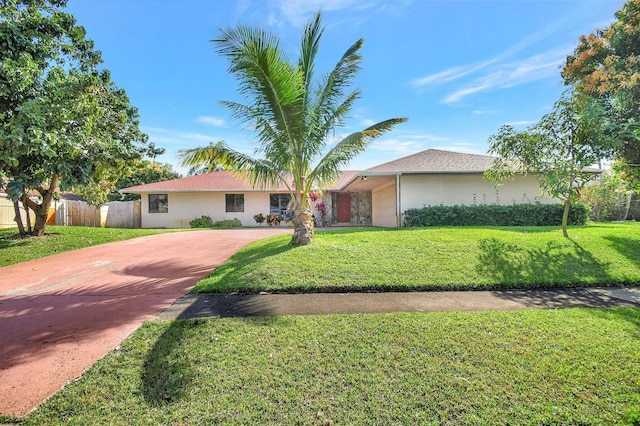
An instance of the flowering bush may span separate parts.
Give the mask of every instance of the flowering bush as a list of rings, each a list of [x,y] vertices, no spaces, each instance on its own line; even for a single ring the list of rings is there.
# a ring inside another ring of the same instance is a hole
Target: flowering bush
[[[319,215],[319,223],[321,226],[325,226],[327,222],[326,219],[327,208],[324,202],[320,202],[315,205],[315,209],[318,211]]]
[[[314,192],[310,192],[309,195],[310,200],[313,202],[314,202],[320,197]]]
[[[271,226],[275,225],[279,225],[281,221],[280,215],[276,214],[271,214],[266,217],[266,219],[267,223]]]

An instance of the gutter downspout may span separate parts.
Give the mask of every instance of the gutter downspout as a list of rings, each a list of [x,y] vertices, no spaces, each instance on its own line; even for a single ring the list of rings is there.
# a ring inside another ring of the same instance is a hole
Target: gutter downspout
[[[401,196],[400,185],[401,179],[400,181],[401,174],[397,174],[399,175],[396,175],[396,209],[397,227],[401,227],[402,226],[401,205]]]

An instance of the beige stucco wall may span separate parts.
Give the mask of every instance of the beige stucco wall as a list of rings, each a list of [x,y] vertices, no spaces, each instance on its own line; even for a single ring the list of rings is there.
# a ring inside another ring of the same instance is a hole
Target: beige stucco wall
[[[263,192],[244,192],[244,212],[225,212],[225,193],[203,192],[177,192],[168,194],[168,213],[149,213],[149,193],[142,193],[142,228],[149,228],[164,227],[169,228],[188,227],[191,220],[203,216],[210,216],[214,221],[237,218],[246,226],[257,225],[252,216],[261,213],[266,216],[269,212],[269,193]]]
[[[396,195],[395,180],[394,182],[373,190],[372,193],[372,226],[389,227],[393,227],[397,226]]]
[[[539,188],[539,183],[535,176],[518,176],[513,180],[506,181],[501,185],[497,186],[487,181],[479,174],[432,174],[428,175],[401,175],[401,212],[413,208],[420,208],[426,205],[462,205],[483,204],[497,204],[506,205],[536,202],[547,203],[560,202],[548,196],[542,197]]]

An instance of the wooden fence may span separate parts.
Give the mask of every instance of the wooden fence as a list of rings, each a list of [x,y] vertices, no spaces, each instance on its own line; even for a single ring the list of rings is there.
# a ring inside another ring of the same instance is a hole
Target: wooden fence
[[[141,228],[141,201],[116,202],[110,202],[98,207],[90,205],[83,201],[73,201],[65,200],[58,203],[56,207],[56,225],[71,226],[105,227],[112,228]]]
[[[141,201],[111,202],[99,207],[89,205],[83,201],[62,200],[52,203],[50,218],[46,223],[64,226],[77,226],[123,228],[141,228]],[[0,197],[0,228],[12,228],[16,227],[14,207],[12,202],[4,197]],[[26,226],[26,212],[20,206],[23,222]],[[35,222],[35,215],[31,211],[31,224]]]

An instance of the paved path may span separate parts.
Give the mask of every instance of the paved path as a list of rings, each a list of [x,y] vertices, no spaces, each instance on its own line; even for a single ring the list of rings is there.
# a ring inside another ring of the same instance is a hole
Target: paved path
[[[188,294],[179,299],[171,306],[157,317],[158,320],[245,316],[298,315],[344,313],[378,313],[401,312],[502,310],[539,309],[589,307],[640,307],[640,287],[628,287],[626,288],[605,288],[550,290],[474,291],[374,293],[329,293],[307,294],[270,294],[248,295],[218,294]]]
[[[255,240],[279,233],[292,232],[285,228],[195,231],[161,234],[73,251],[0,268],[0,414],[18,416],[26,414],[70,381],[78,378],[91,365],[115,347],[145,321],[154,318],[191,289],[194,284],[243,246]]]

